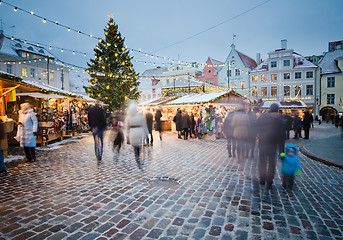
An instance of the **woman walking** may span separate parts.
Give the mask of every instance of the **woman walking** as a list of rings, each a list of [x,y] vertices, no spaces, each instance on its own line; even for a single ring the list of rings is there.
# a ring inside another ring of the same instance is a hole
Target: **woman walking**
[[[156,127],[156,131],[158,131],[159,132],[160,140],[162,140],[162,124],[161,122],[162,114],[160,109],[159,108],[156,112],[155,117]]]
[[[29,103],[24,103],[19,106],[21,106],[21,110],[19,112],[19,124],[17,133],[16,140],[20,142],[20,146],[24,148],[25,154],[28,162],[35,162],[36,160],[35,150],[36,144],[36,136],[38,128],[38,122],[35,114]]]

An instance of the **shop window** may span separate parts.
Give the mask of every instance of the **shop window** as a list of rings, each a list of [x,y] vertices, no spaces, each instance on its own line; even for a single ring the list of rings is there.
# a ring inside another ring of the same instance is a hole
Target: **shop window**
[[[22,77],[27,77],[27,69],[28,68],[24,67],[22,69]]]
[[[252,96],[256,97],[257,95],[257,87],[254,87],[252,91]]]
[[[295,86],[295,95],[296,97],[300,97],[301,95],[301,86]]]
[[[12,65],[8,64],[7,65],[7,69],[6,70],[8,74],[12,74]]]
[[[306,78],[313,78],[313,71],[308,71],[310,72],[306,72]]]
[[[47,80],[48,79],[47,76],[47,74],[48,76],[47,71],[44,71],[43,70],[42,75],[43,80]]]
[[[261,81],[267,81],[267,75],[261,75]]]
[[[229,76],[232,76],[232,72],[233,71],[229,70]]]
[[[302,77],[302,76],[301,72],[295,72],[295,79],[301,79]]]
[[[271,64],[271,68],[276,68],[277,66],[277,61],[272,61]]]
[[[327,88],[335,88],[335,77],[327,77]]]
[[[284,96],[290,96],[290,86],[284,86]]]
[[[253,77],[252,75],[252,81],[257,81],[258,77],[259,76],[254,75]]]
[[[271,87],[271,96],[277,96],[277,87]]]
[[[327,104],[331,104],[331,105],[335,104],[335,94],[327,94]]]
[[[283,62],[285,67],[291,66],[290,65],[290,60],[284,60]]]
[[[290,73],[284,73],[284,80],[289,80],[290,78]]]
[[[30,70],[30,76],[31,78],[35,78],[35,70],[36,69],[32,68]]]
[[[306,85],[306,95],[309,96],[313,95],[313,85]]]
[[[271,80],[277,80],[277,74],[271,74]]]
[[[261,95],[263,96],[267,96],[267,87],[261,87]]]
[[[54,80],[54,72],[50,72],[49,77],[51,82],[52,81]]]

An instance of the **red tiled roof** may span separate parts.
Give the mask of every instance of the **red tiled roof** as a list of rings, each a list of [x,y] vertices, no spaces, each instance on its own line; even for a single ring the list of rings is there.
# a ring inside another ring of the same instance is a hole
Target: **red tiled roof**
[[[250,68],[252,65],[254,69],[257,66],[256,61],[242,53],[238,51],[237,52],[242,61],[245,66],[245,67]]]

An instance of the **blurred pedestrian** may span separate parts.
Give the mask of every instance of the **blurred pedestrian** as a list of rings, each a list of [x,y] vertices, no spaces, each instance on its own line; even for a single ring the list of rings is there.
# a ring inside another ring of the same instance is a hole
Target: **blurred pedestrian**
[[[289,139],[290,139],[290,131],[292,128],[292,121],[293,121],[291,116],[287,113],[283,115],[283,120],[285,124],[286,134],[286,138]]]
[[[227,114],[224,121],[224,133],[227,140],[227,144],[228,154],[229,157],[235,157],[235,149],[233,146],[233,128],[231,125],[231,123],[234,113],[232,110],[229,110],[227,113]]]
[[[269,112],[263,114],[258,118],[257,123],[258,134],[259,148],[259,161],[258,168],[259,172],[260,184],[263,185],[267,182],[267,189],[271,189],[275,173],[276,159],[277,146],[280,139],[280,128],[282,131],[282,121],[279,114],[279,108],[278,104],[274,103],[270,107]]]
[[[102,158],[103,150],[103,141],[104,131],[106,127],[106,122],[104,110],[99,106],[99,104],[94,105],[96,106],[91,107],[88,111],[88,122],[92,132],[94,140],[95,154],[98,162],[100,162]]]
[[[296,173],[298,172],[302,173],[303,171],[300,164],[299,160],[297,156],[298,150],[295,144],[287,144],[285,153],[279,155],[280,160],[281,158],[282,164],[281,170],[282,176],[282,186],[286,189],[290,191],[291,191],[294,184],[295,176]]]
[[[247,157],[247,148],[249,135],[248,131],[249,127],[249,118],[247,114],[245,113],[245,109],[243,105],[239,105],[236,109],[236,111],[233,115],[232,121],[231,122],[231,126],[233,129],[233,137],[237,144],[237,157],[239,162],[243,162],[245,157]]]
[[[116,150],[117,154],[119,154],[121,147],[124,141],[124,136],[123,132],[121,128],[121,122],[117,122],[113,124],[113,128],[115,133],[115,139],[114,137],[113,148],[115,152]]]
[[[4,162],[4,158],[2,149],[1,142],[3,140],[5,136],[4,124],[0,118],[0,173],[5,173],[6,171],[6,167]]]
[[[319,125],[321,125],[322,121],[322,116],[320,114],[318,117]]]
[[[147,128],[149,133],[146,139],[146,144],[149,144],[149,134],[150,136],[150,145],[153,145],[153,136],[152,132],[153,122],[153,116],[152,114],[148,109],[145,115]]]
[[[256,120],[256,115],[255,111],[249,111],[248,115],[249,117],[249,130],[248,128],[249,135],[249,143],[248,148],[249,146],[249,150],[248,154],[249,154],[251,159],[255,158],[254,157],[255,150],[256,144],[257,131],[256,124],[257,118]]]
[[[326,122],[328,123],[330,119],[330,116],[328,112],[326,115]]]
[[[313,115],[314,114],[310,113],[310,119],[311,127],[314,128],[314,120]]]
[[[126,128],[128,139],[129,144],[133,146],[134,148],[135,159],[138,166],[138,168],[142,169],[142,167],[140,159],[140,154],[142,146],[147,137],[149,133],[147,128],[146,121],[142,113],[139,113],[137,109],[137,104],[133,101],[129,106],[127,111],[126,124]]]
[[[191,113],[190,118],[190,136],[191,138],[193,134],[196,139],[195,127],[196,125],[195,117],[194,119],[194,115],[195,114]]]
[[[294,116],[293,121],[294,135],[294,139],[299,139],[299,137],[302,138],[301,133],[302,122],[300,117],[299,117],[297,113]]]
[[[159,133],[160,140],[162,140],[162,121],[161,123],[162,114],[160,109],[159,108],[156,112],[155,117],[156,131],[160,132]]]
[[[176,128],[176,130],[178,134],[178,138],[182,139],[180,138],[182,138],[181,135],[182,128],[181,124],[181,120],[182,116],[181,111],[180,109],[177,109],[177,112],[173,119],[173,122],[175,122]]]
[[[191,123],[190,118],[190,117],[187,112],[186,110],[184,113],[184,114],[181,119],[182,134],[184,136],[184,140],[188,140],[189,131]]]
[[[35,114],[29,103],[23,103],[20,105],[21,109],[19,112],[19,122],[17,134],[15,138],[16,140],[20,142],[20,146],[24,148],[25,154],[28,162],[35,162],[36,160],[35,150],[36,144],[36,137],[38,129],[38,122]]]
[[[311,125],[311,117],[309,112],[307,111],[305,111],[304,116],[303,123],[304,135],[304,139],[309,139],[309,133]]]

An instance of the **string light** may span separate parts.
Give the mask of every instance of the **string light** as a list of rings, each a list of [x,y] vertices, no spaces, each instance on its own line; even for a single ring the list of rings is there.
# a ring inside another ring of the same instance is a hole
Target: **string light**
[[[46,18],[44,18],[43,21],[43,23],[46,23]]]

